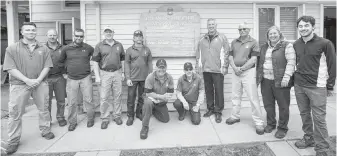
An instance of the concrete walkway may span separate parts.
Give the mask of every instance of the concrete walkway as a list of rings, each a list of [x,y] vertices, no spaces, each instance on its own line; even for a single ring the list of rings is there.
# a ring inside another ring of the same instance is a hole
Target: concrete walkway
[[[274,136],[275,131],[269,134],[257,135],[251,117],[251,110],[249,107],[243,108],[241,112],[241,122],[230,126],[225,124],[225,120],[230,116],[231,109],[225,109],[223,112],[223,122],[218,124],[214,121],[214,116],[207,118],[202,118],[201,124],[197,126],[191,124],[189,115],[187,115],[184,121],[179,121],[177,112],[170,112],[170,122],[166,124],[161,123],[152,117],[150,123],[149,136],[147,140],[140,140],[139,135],[141,127],[141,121],[136,119],[134,124],[130,127],[125,125],[127,117],[124,113],[122,116],[124,122],[123,125],[117,125],[113,122],[110,123],[108,129],[104,130],[100,129],[101,122],[98,113],[95,119],[95,125],[91,128],[86,127],[86,116],[81,114],[78,118],[78,126],[75,131],[71,132],[67,130],[68,125],[64,127],[59,127],[55,117],[56,111],[56,106],[53,106],[53,114],[52,130],[56,137],[52,140],[46,140],[42,138],[38,129],[38,114],[35,105],[30,106],[26,108],[26,112],[23,118],[23,131],[19,148],[18,153],[77,152],[75,156],[103,156],[107,155],[112,156],[119,155],[120,150],[182,147],[217,145],[253,142],[267,142],[267,144],[277,156],[282,156],[315,155],[313,148],[303,150],[299,150],[293,145],[295,140],[302,138],[303,134],[301,129],[302,123],[296,103],[290,106],[290,112],[289,131],[284,139],[276,139]],[[336,135],[336,96],[329,98],[327,110],[327,119],[329,134],[331,136]],[[2,122],[1,141],[7,140],[7,124]],[[264,113],[265,116],[264,108],[262,108]],[[6,120],[1,121],[6,122]]]

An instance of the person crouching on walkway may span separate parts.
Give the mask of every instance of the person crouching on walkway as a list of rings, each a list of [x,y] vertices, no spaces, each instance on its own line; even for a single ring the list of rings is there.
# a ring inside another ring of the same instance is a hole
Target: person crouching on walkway
[[[290,90],[293,85],[293,74],[295,69],[296,59],[296,55],[292,43],[285,41],[283,36],[280,30],[277,26],[273,26],[268,29],[267,33],[267,37],[268,41],[260,47],[260,56],[257,62],[257,84],[261,84],[261,90],[264,107],[267,113],[267,125],[264,129],[264,133],[270,133],[276,128],[277,122],[275,118],[275,101],[276,99],[279,109],[279,120],[277,130],[275,137],[280,139],[285,137],[288,130],[289,113],[290,99]]]

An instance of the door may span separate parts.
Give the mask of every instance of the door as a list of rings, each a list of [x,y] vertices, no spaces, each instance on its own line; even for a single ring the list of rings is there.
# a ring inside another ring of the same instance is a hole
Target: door
[[[80,19],[73,17],[72,18],[72,34],[74,34],[74,30],[77,28],[81,28],[81,24]]]

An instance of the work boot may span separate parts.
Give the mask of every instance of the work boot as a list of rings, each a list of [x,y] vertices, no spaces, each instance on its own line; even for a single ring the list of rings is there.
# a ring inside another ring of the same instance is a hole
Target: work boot
[[[140,132],[140,138],[143,139],[147,139],[148,135],[149,127],[147,126],[143,126]]]
[[[215,116],[215,120],[217,123],[221,123],[222,119],[222,115],[220,113],[216,113]]]
[[[276,127],[276,126],[267,125],[264,129],[264,132],[267,133],[271,133]]]
[[[15,144],[13,145],[9,145],[6,150],[5,152],[9,155],[10,155],[16,152],[18,148],[19,144]]]
[[[308,147],[314,147],[315,145],[315,143],[313,137],[305,134],[301,140],[295,142],[295,146],[300,149],[304,149]]]
[[[67,125],[67,121],[64,119],[58,121],[60,127],[62,127],[66,125]]]
[[[88,121],[87,122],[87,127],[89,128],[93,126],[94,124],[94,120],[90,120]]]
[[[68,128],[68,131],[74,131],[76,128],[77,124],[70,124]]]
[[[235,119],[231,117],[226,120],[226,124],[230,125],[234,124],[241,121],[239,120],[241,119]]]
[[[119,125],[123,124],[123,122],[121,118],[119,117],[115,118],[114,120],[117,125]]]
[[[48,133],[42,136],[43,137],[48,140],[50,140],[54,138],[56,136],[51,132]]]
[[[109,122],[110,121],[103,121],[101,124],[101,129],[107,129]]]
[[[287,130],[283,129],[278,129],[276,133],[275,132],[275,137],[279,139],[281,139],[285,137],[287,133]]]
[[[326,152],[316,152],[316,156],[328,156],[328,153]]]
[[[179,114],[178,120],[179,118],[179,122],[180,121],[184,120],[186,114],[186,110],[184,109],[182,114],[177,113]]]
[[[205,117],[209,117],[215,113],[211,110],[209,110],[202,116]]]
[[[132,125],[134,121],[134,117],[128,117],[128,119],[126,123],[127,126],[131,126]]]

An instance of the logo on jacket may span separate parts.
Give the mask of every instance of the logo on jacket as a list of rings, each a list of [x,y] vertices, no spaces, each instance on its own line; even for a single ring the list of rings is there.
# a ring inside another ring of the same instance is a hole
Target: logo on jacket
[[[119,47],[115,48],[118,50],[116,51],[119,51]]]
[[[82,52],[86,52],[85,48],[84,50],[83,48]]]
[[[144,54],[147,55],[147,50],[145,50]]]
[[[60,53],[61,53],[61,50],[57,51]]]
[[[41,56],[43,52],[42,51],[38,51],[38,52]]]

